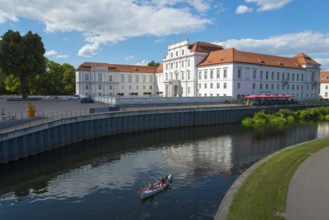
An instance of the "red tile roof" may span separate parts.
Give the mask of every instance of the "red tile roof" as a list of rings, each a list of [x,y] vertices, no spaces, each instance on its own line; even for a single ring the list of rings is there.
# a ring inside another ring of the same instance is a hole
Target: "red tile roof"
[[[224,48],[221,46],[205,42],[196,42],[194,43],[189,45],[189,50],[191,50],[191,52],[201,52],[208,53],[212,51],[222,50]]]
[[[320,65],[305,54],[299,54],[292,58],[283,57],[256,53],[239,51],[233,48],[229,48],[231,49],[220,50],[208,53],[210,54],[197,66],[203,66],[219,64],[230,63],[234,62],[237,63],[246,63],[263,65],[270,66],[274,66],[292,68],[302,68],[301,65],[306,63]]]
[[[78,67],[77,70],[84,71],[90,71],[92,66],[101,67],[107,67],[108,71],[111,72],[131,72],[150,73],[155,73],[158,68],[158,67],[149,66],[131,65],[110,64],[107,63],[85,62]]]
[[[329,71],[323,71],[325,72],[320,72],[320,83],[329,83]]]

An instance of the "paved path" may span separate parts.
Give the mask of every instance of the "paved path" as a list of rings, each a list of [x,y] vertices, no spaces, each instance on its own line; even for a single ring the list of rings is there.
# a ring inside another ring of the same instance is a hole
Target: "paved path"
[[[308,158],[301,164],[293,176],[289,186],[286,208],[286,220],[329,220],[329,147],[319,151]]]

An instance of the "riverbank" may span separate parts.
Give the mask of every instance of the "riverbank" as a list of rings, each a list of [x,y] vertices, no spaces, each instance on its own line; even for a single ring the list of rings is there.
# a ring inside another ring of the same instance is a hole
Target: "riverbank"
[[[304,143],[293,146],[273,154],[257,163],[250,168],[243,174],[236,181],[226,195],[214,219],[242,219],[246,220],[263,219],[285,219],[287,195],[290,182],[293,175],[301,163],[311,155],[320,150],[328,146],[329,138],[324,138],[326,139],[317,140]]]

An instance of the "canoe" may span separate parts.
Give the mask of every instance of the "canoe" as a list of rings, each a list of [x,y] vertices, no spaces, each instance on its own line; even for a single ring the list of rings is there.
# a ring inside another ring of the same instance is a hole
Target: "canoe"
[[[165,189],[169,186],[172,179],[172,175],[170,173],[167,177],[167,180],[162,184],[160,184],[160,181],[157,181],[153,183],[153,187],[151,190],[148,186],[144,188],[140,196],[141,199],[143,199],[151,196],[163,191]]]

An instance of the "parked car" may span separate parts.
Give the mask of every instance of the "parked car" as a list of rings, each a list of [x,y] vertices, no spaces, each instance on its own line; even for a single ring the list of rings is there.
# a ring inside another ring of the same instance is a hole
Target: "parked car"
[[[69,96],[69,100],[80,100],[80,96],[78,95],[74,95],[70,97]]]
[[[90,98],[85,97],[80,99],[80,103],[94,103],[94,100]]]
[[[57,96],[47,96],[47,99],[50,100],[58,100],[61,99]]]

